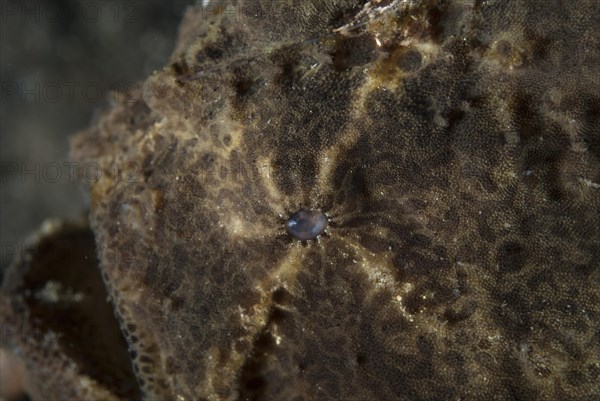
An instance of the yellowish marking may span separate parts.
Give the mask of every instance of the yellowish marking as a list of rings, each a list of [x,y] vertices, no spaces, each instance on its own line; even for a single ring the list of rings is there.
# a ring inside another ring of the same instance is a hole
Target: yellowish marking
[[[406,309],[406,308],[403,303],[403,299],[402,295],[397,295],[395,298],[395,304],[400,311],[403,316],[410,322],[414,322],[414,318]]]
[[[248,331],[247,342],[262,330],[268,322],[269,313],[273,302],[270,294],[276,289],[280,287],[288,288],[292,287],[291,282],[295,280],[295,276],[301,267],[301,247],[292,247],[277,267],[268,274],[255,288],[261,295],[259,302],[255,304],[247,310],[238,305],[239,314],[242,326]],[[233,341],[229,347],[229,361],[225,364],[218,363],[220,351],[217,347],[212,347],[207,354],[206,359],[207,370],[206,379],[196,387],[196,393],[205,395],[210,400],[220,400],[218,395],[219,385],[214,382],[214,378],[225,377],[232,371],[238,372],[245,361],[246,356],[237,351]],[[283,338],[274,332],[276,344],[280,345]]]
[[[425,67],[425,66],[434,62],[441,56],[440,52],[441,50],[440,46],[430,41],[425,41],[421,42],[415,42],[411,45],[417,50],[418,50],[421,55],[422,59],[421,69]]]
[[[274,171],[271,159],[267,157],[262,157],[257,160],[257,168],[263,184],[270,198],[267,205],[278,214],[284,215],[286,212],[282,205],[284,204],[284,198],[278,190],[273,180],[273,175]]]
[[[356,95],[352,107],[354,116],[351,121],[346,127],[346,131],[335,145],[323,151],[319,160],[318,188],[321,193],[326,193],[330,191],[330,183],[333,172],[342,153],[352,147],[358,139],[361,133],[353,122],[364,118],[366,100],[371,93],[378,90],[387,90],[394,92],[399,89],[403,77],[408,74],[400,70],[397,65],[397,58],[403,52],[397,51],[393,57],[381,58],[371,67],[365,70],[365,78],[363,83],[356,91]],[[421,53],[423,66],[431,63],[439,57],[440,47],[432,42],[415,42],[411,45]]]
[[[231,138],[231,142],[229,146],[224,149],[220,149],[222,154],[228,157],[233,149],[240,149],[242,137],[244,132],[243,126],[238,122],[229,118],[227,119],[220,119],[219,123],[218,125],[223,137],[228,134]],[[225,115],[229,115],[229,109],[222,114]]]
[[[197,57],[198,53],[202,51],[207,45],[215,42],[221,37],[222,33],[221,28],[222,18],[216,18],[215,21],[219,23],[211,24],[206,24],[207,28],[203,35],[202,35],[187,47],[184,56],[186,63],[191,66],[196,65],[198,62]],[[203,15],[203,20],[205,17]]]
[[[236,215],[231,215],[231,216],[229,220],[229,224],[227,224],[229,231],[230,231],[234,234],[242,233],[246,233],[247,232],[244,227],[244,225],[240,216]]]
[[[414,285],[408,281],[400,285],[392,274],[393,267],[391,263],[390,254],[378,255],[369,251],[361,245],[352,240],[345,238],[347,245],[352,249],[356,256],[355,265],[360,268],[366,273],[369,280],[377,290],[386,290],[391,293],[390,304],[394,305],[402,316],[415,325],[415,328],[423,328],[433,333],[437,333],[442,336],[445,331],[445,325],[439,321],[433,314],[426,314],[424,309],[418,312],[420,313],[412,314],[408,312],[403,302],[404,298],[414,290]],[[433,294],[422,294],[423,300]]]
[[[526,65],[532,53],[532,48],[531,43],[526,40],[524,33],[521,29],[515,29],[520,26],[518,22],[510,32],[501,32],[494,37],[490,47],[483,55],[481,59],[481,67],[498,72],[507,73],[512,73],[517,69],[521,68]]]
[[[282,259],[280,263],[274,270],[270,272],[266,279],[260,282],[256,287],[256,289],[262,292],[269,293],[280,287],[282,287],[291,292],[292,285],[295,280],[296,275],[302,267],[301,261],[302,259],[302,248],[299,246],[295,246],[290,248],[286,256]]]
[[[218,136],[221,141],[227,134],[231,140],[230,144],[227,146],[214,146],[213,142],[209,139],[212,133],[206,132],[199,136],[202,140],[201,145],[201,149],[208,151],[215,154],[220,158],[216,166],[224,166],[229,168],[230,164],[230,158],[232,150],[239,150],[240,148],[244,131],[242,125],[228,118],[220,118],[218,124]],[[189,127],[187,135],[190,139],[198,137],[197,129],[195,132],[192,127]],[[229,111],[226,110],[221,114],[226,116]],[[210,130],[212,128],[206,128],[206,130]]]
[[[355,143],[359,136],[359,132],[353,129],[349,129],[342,137],[337,144],[323,151],[319,161],[319,171],[317,179],[319,193],[327,193],[331,191],[331,187],[330,183],[333,172],[340,158],[340,153],[347,150]],[[318,194],[312,193],[313,197]]]
[[[221,189],[226,188],[236,192],[239,184],[230,180],[217,178],[214,185],[207,186],[207,189],[212,195],[213,206],[219,216],[219,227],[223,228],[228,232],[230,237],[250,239],[260,238],[273,233],[275,229],[272,218],[266,221],[259,220],[256,216],[247,214],[236,201],[227,197],[221,199],[217,202],[216,200]],[[271,163],[270,159],[266,158],[262,158],[258,160],[256,165],[257,171],[269,196],[263,203],[269,207],[277,214],[283,215],[286,212],[282,206],[284,198],[278,191],[273,181]],[[205,200],[209,203],[209,198]]]
[[[214,345],[207,353],[206,362],[206,371],[205,380],[200,383],[196,388],[194,392],[207,397],[211,401],[219,401],[224,399],[219,394],[219,385],[213,380],[223,377],[223,374],[227,374],[229,369],[233,366],[228,364],[220,366],[219,359],[220,350]],[[234,371],[236,371],[243,365],[244,359],[242,355],[235,351],[233,342],[231,345],[232,351],[232,365],[235,364]]]
[[[239,206],[233,204],[232,200],[228,199],[224,199],[221,204],[217,205],[215,208],[219,216],[219,227],[224,228],[232,239],[255,239],[263,237],[268,233],[272,233],[273,229],[272,227],[268,227],[255,219],[250,219],[239,211]]]
[[[260,301],[253,305],[247,310],[238,305],[240,321],[242,325],[248,332],[247,341],[262,330],[268,322],[269,313],[273,302],[271,296],[272,292],[279,287],[290,288],[290,284],[301,267],[301,247],[293,247],[281,261],[279,265],[266,276],[255,288],[260,294]],[[216,347],[211,348],[206,358],[207,370],[206,380],[197,387],[197,394],[206,394],[209,400],[219,400],[218,394],[219,386],[214,382],[214,378],[224,377],[231,371],[236,372],[240,370],[245,360],[246,356],[237,351],[233,342],[229,345],[229,361],[225,364],[218,363],[220,350]],[[277,345],[281,344],[282,339],[279,335],[275,335]]]
[[[355,241],[347,239],[346,244],[353,250],[357,257],[354,261],[367,275],[368,279],[377,289],[390,291],[393,295],[391,301],[398,309],[402,315],[409,321],[414,322],[415,315],[409,314],[403,303],[403,297],[412,291],[414,287],[412,283],[405,283],[400,287],[391,272],[393,267],[388,256],[379,257],[374,253],[369,251]]]
[[[353,120],[352,118],[351,123],[347,124],[345,132],[335,145],[323,151],[319,160],[319,171],[317,179],[318,188],[321,193],[327,193],[331,191],[331,187],[330,183],[333,172],[340,158],[341,153],[351,148],[356,142],[360,136],[360,132],[354,128]],[[367,75],[363,84],[357,91],[357,95],[352,108],[354,111],[355,119],[360,119],[363,114],[364,104],[365,100],[369,93],[378,88],[375,84],[371,76]],[[315,196],[314,192],[312,195]]]
[[[252,306],[247,310],[238,305],[238,308],[242,324],[245,328],[255,330],[262,329],[267,322],[268,316],[268,312],[272,305],[272,301],[271,296],[272,292],[281,287],[285,288],[288,292],[293,293],[293,282],[295,281],[296,275],[302,267],[301,263],[301,247],[293,247],[288,250],[288,254],[283,257],[278,265],[262,280],[255,286],[256,291],[261,295],[260,301]]]
[[[596,183],[588,179],[583,178],[579,178],[580,182],[584,183],[587,186],[591,188],[598,189],[600,189],[600,183]]]

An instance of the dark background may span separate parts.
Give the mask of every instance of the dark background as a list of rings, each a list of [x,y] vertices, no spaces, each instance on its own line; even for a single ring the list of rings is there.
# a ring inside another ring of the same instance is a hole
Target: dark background
[[[49,217],[75,218],[85,211],[88,201],[81,185],[72,177],[69,162],[69,137],[88,126],[96,114],[108,107],[113,90],[126,90],[133,82],[142,80],[154,70],[164,66],[173,49],[178,25],[185,10],[195,0],[0,0],[0,71],[1,89],[0,120],[2,169],[0,203],[0,238],[2,249],[0,272],[4,270],[19,250],[27,236]]]

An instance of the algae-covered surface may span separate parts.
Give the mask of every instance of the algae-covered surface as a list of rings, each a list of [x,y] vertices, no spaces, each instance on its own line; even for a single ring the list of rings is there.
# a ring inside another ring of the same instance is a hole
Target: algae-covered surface
[[[90,230],[84,224],[46,227],[38,245],[75,231],[89,240],[93,232],[101,276],[125,338],[93,343],[119,354],[120,371],[85,369],[106,362],[107,352],[76,353],[90,342],[53,341],[51,349],[39,341],[14,341],[31,372],[34,399],[70,397],[165,400],[591,400],[600,398],[600,3],[594,0],[562,1],[269,1],[249,0],[199,4],[186,13],[172,59],[71,142],[74,161],[99,164],[105,174],[91,186]],[[57,277],[37,276],[34,256],[19,263],[2,287],[3,318],[28,322],[37,316],[40,327],[69,339],[70,331],[46,316],[41,304],[60,301],[82,312],[81,326],[98,324],[77,295],[78,280],[43,259]],[[288,218],[303,209],[327,216],[326,230],[305,242],[290,234]],[[90,284],[81,288],[83,299],[97,299],[100,289]],[[133,170],[140,179],[130,180],[112,167],[116,164]],[[59,359],[69,370],[47,369]],[[44,255],[34,244],[29,255]],[[41,288],[27,292],[28,282]]]

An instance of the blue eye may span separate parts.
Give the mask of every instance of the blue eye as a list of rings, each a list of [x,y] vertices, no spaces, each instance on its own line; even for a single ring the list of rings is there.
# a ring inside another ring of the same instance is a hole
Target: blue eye
[[[287,222],[287,230],[290,235],[295,238],[304,241],[314,239],[324,232],[327,226],[328,222],[327,216],[323,213],[317,210],[300,210],[292,215]]]

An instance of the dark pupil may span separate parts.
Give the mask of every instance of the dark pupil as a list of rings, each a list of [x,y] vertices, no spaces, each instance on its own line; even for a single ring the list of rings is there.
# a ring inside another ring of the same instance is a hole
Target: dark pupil
[[[287,223],[287,229],[289,234],[297,239],[305,241],[313,239],[320,235],[324,231],[327,226],[328,220],[325,214],[316,210],[300,210],[290,217]]]

